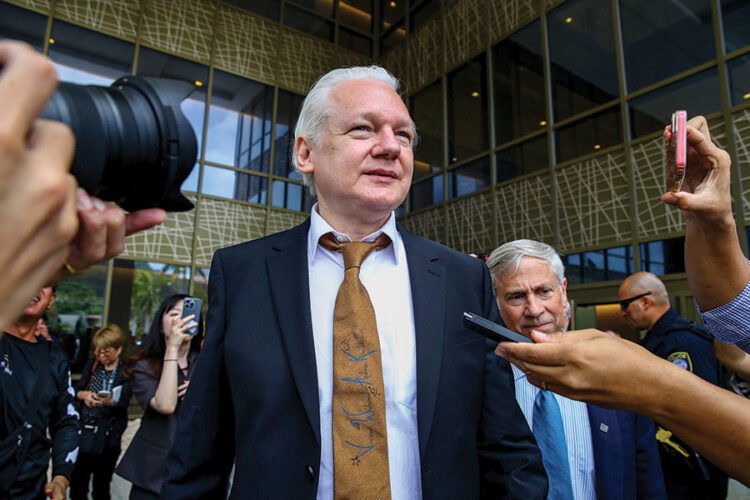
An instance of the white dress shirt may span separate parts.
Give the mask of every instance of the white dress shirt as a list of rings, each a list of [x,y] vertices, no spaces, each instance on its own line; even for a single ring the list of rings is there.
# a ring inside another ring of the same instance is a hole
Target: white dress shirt
[[[585,403],[554,394],[561,411],[571,473],[571,478],[575,500],[596,500],[595,479],[595,469],[592,439],[587,407]],[[535,398],[540,389],[528,382],[524,373],[514,365],[511,365],[515,379],[516,398],[529,426],[533,430],[533,415]]]
[[[386,402],[386,419],[391,493],[393,500],[421,499],[421,480],[417,422],[415,333],[411,289],[405,250],[392,215],[380,230],[366,237],[364,241],[373,241],[382,233],[388,234],[392,242],[386,249],[373,251],[360,267],[360,280],[368,291],[374,308],[381,349],[382,369]],[[343,241],[351,241],[348,235],[336,232],[318,213],[316,204],[312,209],[310,230],[308,236],[308,263],[311,313],[318,380],[321,430],[321,459],[317,500],[333,499],[332,397],[333,393],[333,317],[336,295],[344,276],[343,257],[340,252],[332,252],[318,245],[319,238],[330,231]]]

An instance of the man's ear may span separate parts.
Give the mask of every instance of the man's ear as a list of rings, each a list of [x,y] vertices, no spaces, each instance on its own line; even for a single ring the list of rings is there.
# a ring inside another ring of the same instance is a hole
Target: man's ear
[[[298,169],[302,173],[308,173],[312,174],[314,171],[314,165],[311,157],[312,153],[312,144],[310,140],[307,136],[302,135],[297,138],[295,146],[295,153]]]

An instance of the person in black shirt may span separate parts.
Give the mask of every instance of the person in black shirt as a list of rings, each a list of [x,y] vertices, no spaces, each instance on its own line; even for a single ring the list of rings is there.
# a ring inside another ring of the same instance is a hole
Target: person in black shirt
[[[17,500],[49,498],[64,500],[69,481],[78,453],[79,435],[79,416],[74,406],[74,392],[71,386],[67,355],[60,347],[50,342],[39,342],[35,336],[38,320],[49,308],[55,300],[55,294],[51,286],[40,290],[27,306],[18,320],[7,327],[0,340],[0,398],[2,402],[0,422],[0,455],[3,461],[0,465],[0,498],[12,498]],[[53,479],[47,484],[46,475],[52,446]],[[51,443],[46,437],[48,429],[52,439]],[[23,426],[26,421],[31,426]]]

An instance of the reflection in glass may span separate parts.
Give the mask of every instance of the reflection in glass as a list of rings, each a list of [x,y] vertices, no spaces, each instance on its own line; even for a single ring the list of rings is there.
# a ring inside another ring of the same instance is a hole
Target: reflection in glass
[[[623,279],[633,273],[634,263],[632,253],[632,247],[628,245],[620,247],[612,248],[606,250],[607,266],[607,280],[618,280]]]
[[[13,6],[4,2],[0,4],[0,39],[8,38],[23,41],[31,45],[40,52],[43,50],[45,30],[46,32],[47,17],[28,10]]]
[[[750,31],[748,28],[748,20],[750,20],[750,3],[746,0],[721,0],[721,7],[724,39],[725,43],[725,52],[730,53],[745,46],[750,45]]]
[[[485,55],[481,54],[461,67],[447,75],[448,89],[448,122],[449,144],[449,162],[453,163],[465,159],[488,149],[488,127],[486,77],[486,60]]]
[[[298,30],[323,39],[332,43],[334,30],[332,22],[304,10],[295,7],[286,3],[284,13],[284,24]]]
[[[205,165],[202,184],[202,193],[219,197],[244,201],[260,204],[266,204],[267,186],[267,178],[232,170]]]
[[[562,256],[565,272],[569,285],[591,282],[621,280],[633,273],[634,265],[631,246],[623,246],[612,248],[604,249],[566,256]]]
[[[414,180],[420,179],[440,169],[444,162],[443,157],[443,103],[440,79],[438,81],[428,86],[411,96],[411,115],[417,127],[419,141],[414,154]]]
[[[727,63],[727,67],[729,76],[730,93],[731,105],[737,105],[743,103],[750,102],[750,56],[746,55],[732,60]]]
[[[113,272],[110,305],[109,322],[117,324],[127,333],[136,337],[136,342],[141,340],[150,327],[154,315],[163,300],[176,293],[187,293],[190,281],[190,265],[185,265],[115,259]]]
[[[547,135],[545,134],[540,137],[535,138],[520,144],[515,145],[500,151],[496,155],[496,178],[498,183],[529,173],[549,167],[547,143]]]
[[[443,201],[443,175],[439,174],[426,180],[413,184],[410,189],[410,209],[415,210],[439,203]]]
[[[560,121],[612,100],[619,95],[612,17],[609,5],[598,0],[574,0],[565,3],[548,14],[549,45],[553,94],[553,109],[555,121]]]
[[[423,0],[417,7],[412,9],[410,13],[410,32],[412,33],[421,26],[422,26],[431,18],[440,12],[440,0]],[[416,2],[412,1],[412,7]]]
[[[498,43],[492,50],[496,143],[501,144],[537,130],[546,125],[545,97],[540,22],[538,21]]]
[[[341,27],[339,29],[339,38],[338,42],[339,46],[369,57],[372,56],[372,51],[373,43],[371,38],[360,34],[354,31]]]
[[[276,180],[272,180],[272,193],[271,206],[276,207],[305,212],[309,212],[313,204],[313,201],[308,189],[302,185]]]
[[[721,109],[717,68],[712,68],[632,100],[629,103],[630,118],[633,138],[653,132],[663,130],[664,126],[671,120],[672,113],[679,108],[687,110],[688,118],[698,115],[706,115]]]
[[[372,0],[339,0],[338,9],[339,7],[339,22],[365,33],[372,33]]]
[[[581,254],[574,254],[572,255],[561,255],[561,259],[565,268],[565,276],[567,279],[567,286],[583,283],[581,260]]]
[[[614,107],[557,130],[555,136],[557,159],[558,164],[580,156],[592,153],[602,149],[622,143],[622,131],[619,107]]]
[[[381,4],[381,13],[382,23],[381,32],[386,31],[404,18],[407,4],[407,0],[380,0]]]
[[[286,0],[288,1],[292,1],[297,4],[304,6],[322,16],[330,18],[333,17],[333,8],[334,0]],[[286,17],[287,12],[285,12]]]
[[[481,189],[490,185],[491,179],[489,156],[483,158],[473,161],[466,165],[454,169],[448,172],[448,186],[449,198],[455,198]]]
[[[55,63],[60,80],[81,84],[85,84],[109,86],[114,80],[131,73],[134,51],[134,45],[130,43],[60,21],[55,20],[50,38],[55,41],[49,45],[49,56]]]
[[[715,58],[712,18],[709,0],[682,0],[678,2],[667,2],[648,0],[620,0],[624,55],[628,92],[632,92],[677,74]]]
[[[186,191],[198,192],[199,169],[199,165],[200,164],[196,163],[191,172],[185,180],[181,186],[181,190]]]
[[[170,78],[185,81],[195,85],[195,89],[191,95],[181,103],[181,109],[190,123],[196,135],[199,156],[202,145],[203,128],[205,111],[206,94],[205,90],[208,80],[208,67],[194,62],[146,48],[141,47],[139,53],[138,67],[137,74],[141,76],[146,76],[160,78]]]
[[[249,170],[267,173],[270,160],[270,148],[273,100],[273,88],[269,86],[241,78],[215,69],[212,87],[211,105],[209,111],[206,153],[206,160]]]
[[[381,36],[380,41],[380,55],[385,54],[390,49],[402,42],[406,36],[406,32],[403,23],[400,23]]]
[[[61,346],[68,354],[71,360],[71,367],[74,372],[79,373],[89,358],[89,345],[90,337],[102,324],[108,263],[102,263],[93,266],[82,273],[69,277],[59,284],[56,292],[57,296],[53,307],[47,314],[47,323],[50,333],[57,338]]]
[[[582,257],[583,263],[583,282],[588,282],[605,281],[605,259],[604,250],[598,250],[596,251],[585,252]]]
[[[659,275],[685,272],[684,257],[684,237],[680,237],[667,240],[647,242],[639,245],[641,261],[641,269]]]
[[[274,164],[273,173],[277,176],[283,176],[297,180],[301,180],[301,176],[292,165],[291,156],[294,151],[294,130],[304,97],[304,96],[280,89],[278,93],[277,112],[274,145]]]
[[[277,21],[279,20],[280,8],[281,2],[277,0],[224,0],[225,2],[255,13],[271,19]]]

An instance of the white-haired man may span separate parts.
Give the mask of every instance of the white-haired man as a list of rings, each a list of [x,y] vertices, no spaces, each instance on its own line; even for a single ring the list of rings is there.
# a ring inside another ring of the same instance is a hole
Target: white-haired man
[[[653,422],[634,413],[610,410],[572,400],[532,386],[522,371],[513,365],[517,400],[541,448],[550,483],[550,499],[651,499],[666,498]],[[552,333],[566,330],[570,315],[563,264],[557,252],[547,244],[531,240],[517,240],[503,245],[492,252],[487,261],[492,277],[501,317],[508,328],[530,337],[532,331]]]
[[[471,310],[498,320],[487,269],[481,262],[404,231],[396,225],[393,212],[404,200],[411,183],[415,127],[398,93],[397,79],[380,67],[336,69],[319,79],[306,98],[297,124],[294,162],[318,197],[309,220],[292,230],[216,252],[212,266],[206,342],[179,417],[177,436],[169,461],[163,498],[214,498],[235,463],[232,498],[479,498],[544,498],[548,487],[539,451],[513,397],[513,381],[509,365],[495,362],[491,344],[462,327],[462,312]]]

